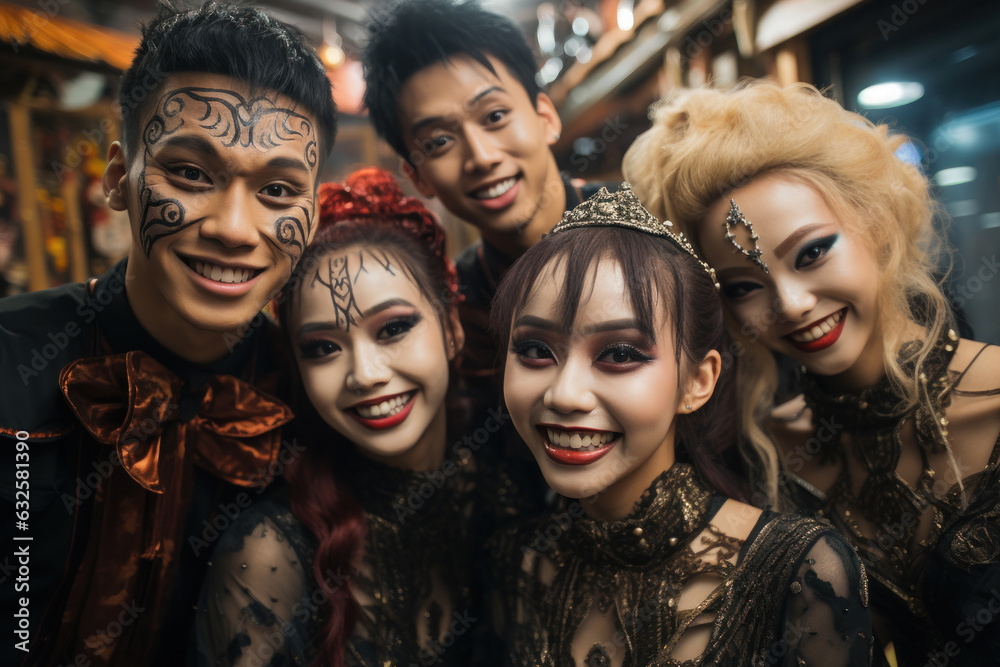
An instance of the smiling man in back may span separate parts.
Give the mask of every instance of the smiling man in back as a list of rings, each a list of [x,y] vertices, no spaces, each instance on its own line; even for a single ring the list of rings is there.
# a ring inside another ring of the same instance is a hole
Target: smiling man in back
[[[5,581],[0,596],[27,621],[14,623],[15,653],[5,664],[183,665],[194,606],[213,539],[295,451],[281,446],[281,428],[293,415],[274,395],[278,353],[260,310],[282,287],[312,235],[317,179],[335,138],[335,117],[329,83],[319,59],[298,31],[248,7],[210,3],[184,13],[165,8],[143,31],[142,41],[121,83],[122,141],[112,145],[103,187],[110,207],[129,213],[133,239],[128,258],[97,280],[0,300],[0,437],[12,452],[2,460],[4,480],[15,480],[14,449],[30,471],[30,509],[7,481],[0,488],[8,517],[25,510],[24,536],[30,536],[31,588],[16,591]]]
[[[537,86],[535,59],[517,25],[507,18],[485,10],[477,3],[452,0],[402,0],[373,17],[363,59],[366,86],[365,101],[376,129],[403,159],[403,169],[424,197],[437,197],[450,212],[479,229],[482,240],[464,251],[456,262],[465,302],[459,306],[467,336],[461,369],[467,384],[479,387],[488,401],[494,392],[499,367],[495,345],[486,330],[489,306],[502,273],[557,223],[564,212],[597,189],[576,187],[561,175],[550,147],[560,138],[561,122],[551,99]]]

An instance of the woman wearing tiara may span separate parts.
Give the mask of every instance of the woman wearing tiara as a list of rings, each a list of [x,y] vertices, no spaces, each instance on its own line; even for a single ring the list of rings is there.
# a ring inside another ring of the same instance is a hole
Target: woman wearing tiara
[[[458,295],[454,267],[444,254],[445,231],[417,200],[405,197],[390,174],[369,168],[351,175],[345,183],[320,186],[318,230],[280,302],[279,319],[295,358],[301,400],[296,404],[297,450],[281,485],[242,513],[217,544],[199,607],[198,641],[199,665],[467,665],[477,611],[474,605],[474,546],[479,540],[473,451],[464,442],[447,405],[450,371],[464,339],[455,308]]]
[[[492,326],[507,348],[503,395],[513,423],[563,504],[550,515],[501,532],[491,545],[500,575],[498,632],[507,640],[507,664],[556,666],[743,665],[866,665],[870,662],[871,634],[864,573],[850,545],[827,525],[810,518],[774,515],[725,496],[739,493],[722,463],[734,438],[733,387],[721,356],[727,340],[713,271],[693,254],[690,244],[646,212],[625,183],[614,196],[603,190],[573,211],[509,270],[493,303]]]
[[[934,208],[923,173],[893,154],[907,139],[846,110],[805,84],[789,88],[763,83],[727,91],[694,90],[670,98],[655,110],[653,128],[639,138],[626,155],[624,169],[649,210],[675,221],[717,270],[738,360],[742,430],[756,468],[761,501],[774,501],[781,486],[792,506],[829,518],[856,547],[869,573],[877,638],[893,643],[900,664],[992,664],[1000,651],[1000,385],[1000,349],[960,337],[936,275],[943,235],[932,223]],[[776,366],[774,352],[798,363],[801,396],[775,406]]]

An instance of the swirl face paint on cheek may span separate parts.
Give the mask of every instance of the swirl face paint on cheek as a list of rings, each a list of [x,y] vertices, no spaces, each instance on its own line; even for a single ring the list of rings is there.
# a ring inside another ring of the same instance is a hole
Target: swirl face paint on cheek
[[[275,238],[281,247],[281,251],[289,257],[291,268],[294,269],[309,239],[312,227],[312,218],[311,211],[303,206],[295,206],[301,211],[301,215],[290,215],[279,218],[275,223]]]
[[[139,176],[140,217],[139,232],[140,243],[147,257],[158,239],[177,233],[201,221],[203,217],[188,219],[189,212],[179,198],[161,193],[150,184],[152,172],[166,176],[169,170],[160,164],[155,153],[168,143],[188,147],[214,157],[228,156],[226,149],[254,148],[265,153],[293,142],[304,143],[302,159],[311,172],[318,163],[317,137],[311,120],[263,96],[248,100],[232,90],[209,88],[183,87],[169,92],[162,97],[142,136],[144,146],[142,170]],[[275,238],[294,266],[311,232],[311,213],[306,207],[297,206],[303,213],[280,217],[274,224]],[[214,174],[219,182],[212,185],[228,185],[229,174]]]

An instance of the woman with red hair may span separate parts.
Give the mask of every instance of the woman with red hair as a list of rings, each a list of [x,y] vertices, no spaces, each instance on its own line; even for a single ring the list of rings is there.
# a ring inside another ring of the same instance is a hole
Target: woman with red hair
[[[305,252],[278,305],[278,317],[296,362],[296,438],[284,481],[242,513],[219,540],[200,602],[197,641],[200,664],[278,664],[353,665],[468,664],[469,629],[479,615],[474,608],[472,579],[475,471],[471,449],[452,426],[456,411],[448,409],[449,376],[464,339],[455,308],[459,299],[454,266],[445,254],[445,232],[434,216],[415,199],[405,197],[391,174],[363,168],[344,183],[321,186],[319,224],[314,242]]]

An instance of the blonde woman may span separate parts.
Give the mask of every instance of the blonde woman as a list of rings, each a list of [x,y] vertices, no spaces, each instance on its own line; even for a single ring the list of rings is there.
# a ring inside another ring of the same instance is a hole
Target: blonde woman
[[[761,82],[727,91],[693,90],[674,95],[653,109],[654,126],[627,152],[623,169],[651,213],[673,220],[717,270],[736,357],[745,452],[755,472],[758,501],[785,503],[829,518],[855,545],[869,573],[876,632],[882,643],[893,642],[901,665],[990,663],[1000,649],[1000,385],[1000,349],[960,338],[935,274],[943,243],[932,221],[935,207],[920,169],[900,161],[893,153],[907,139],[846,110],[808,85],[785,88]],[[799,366],[802,394],[782,405],[774,405],[777,376],[774,352],[788,356]]]

